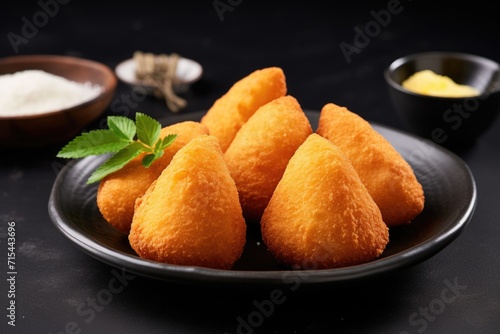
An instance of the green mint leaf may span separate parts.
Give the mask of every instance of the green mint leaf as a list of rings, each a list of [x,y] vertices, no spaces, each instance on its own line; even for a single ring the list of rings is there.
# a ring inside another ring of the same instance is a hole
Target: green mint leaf
[[[126,117],[120,116],[108,116],[107,121],[108,127],[120,138],[131,141],[133,140],[136,133],[136,126],[133,120]]]
[[[163,156],[164,152],[163,150],[159,150],[161,151],[156,151],[153,153],[149,154],[144,157],[142,161],[142,165],[147,168],[149,168],[153,162],[162,156]]]
[[[158,150],[163,150],[169,146],[174,142],[177,137],[177,134],[170,134],[166,136],[160,141],[158,141],[156,146],[155,147],[155,152],[158,148]],[[157,146],[160,145],[159,147]]]
[[[147,168],[149,168],[153,162],[156,158],[155,154],[146,154],[142,160],[142,165]]]
[[[154,153],[155,159],[155,160],[163,156],[164,152],[163,150],[159,151]]]
[[[136,119],[135,123],[131,120],[125,117],[119,116],[108,116],[107,120],[109,129],[103,130],[93,130],[82,134],[76,137],[65,146],[58,152],[57,157],[64,158],[81,158],[92,155],[98,155],[106,153],[115,153],[94,171],[87,181],[87,185],[101,180],[106,176],[122,168],[141,153],[147,153],[142,160],[142,165],[147,168],[150,167],[153,162],[164,154],[164,149],[171,145],[177,137],[177,134],[170,134],[164,138],[160,138],[160,133],[162,128],[160,123],[148,115],[140,113],[136,113]],[[133,140],[136,135],[138,140]]]
[[[62,158],[81,158],[92,155],[98,155],[106,153],[114,153],[119,151],[128,145],[130,141],[119,138],[112,130],[93,130],[91,131],[82,133],[82,134],[76,137],[67,144],[57,153],[57,157]]]
[[[106,176],[120,169],[124,166],[134,158],[144,151],[144,147],[141,143],[137,142],[132,142],[126,147],[121,150],[115,154],[107,160],[94,171],[87,181],[87,184],[95,183],[95,182],[99,181]]]
[[[150,147],[153,147],[159,138],[160,137],[161,125],[160,123],[151,117],[145,114],[140,113],[136,113],[136,119],[137,135],[139,140]]]

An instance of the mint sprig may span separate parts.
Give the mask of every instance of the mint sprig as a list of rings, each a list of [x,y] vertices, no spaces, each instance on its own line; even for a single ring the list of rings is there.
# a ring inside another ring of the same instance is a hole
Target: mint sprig
[[[93,172],[87,181],[87,185],[100,181],[106,176],[120,169],[137,156],[142,153],[146,153],[142,160],[142,165],[146,168],[150,167],[152,163],[163,155],[164,149],[171,145],[177,137],[177,134],[170,134],[160,139],[161,128],[161,124],[150,116],[142,113],[136,113],[135,123],[131,119],[121,116],[108,116],[107,121],[108,129],[93,130],[88,132],[85,132],[76,137],[67,144],[58,152],[57,157],[62,158],[81,158],[94,155],[98,155],[112,153],[113,155],[109,158]]]

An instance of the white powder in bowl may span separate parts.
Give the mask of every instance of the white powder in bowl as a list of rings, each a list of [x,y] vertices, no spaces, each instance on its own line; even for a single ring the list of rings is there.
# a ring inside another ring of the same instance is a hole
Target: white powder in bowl
[[[17,116],[38,114],[46,112],[59,110],[75,106],[99,96],[103,88],[98,85],[93,85],[90,83],[80,83],[40,70],[25,70],[9,74],[0,75],[0,116]]]

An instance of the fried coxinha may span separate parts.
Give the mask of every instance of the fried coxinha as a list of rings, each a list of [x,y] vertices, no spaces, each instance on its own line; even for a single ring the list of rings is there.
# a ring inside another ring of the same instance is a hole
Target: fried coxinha
[[[373,260],[381,255],[389,240],[388,228],[382,219],[380,211],[348,159],[339,148],[330,141],[313,132],[293,155],[264,212],[261,221],[262,238],[268,249],[280,263],[298,269],[328,269],[359,264]]]
[[[246,224],[244,220],[236,186],[225,163],[218,139],[211,135],[204,135],[193,139],[177,152],[171,162],[147,191],[137,202],[129,237],[130,244],[140,257],[164,263],[193,266],[199,266],[218,269],[230,269],[241,256],[246,242]]]
[[[218,98],[208,110],[201,120],[202,124],[206,125],[209,130],[210,134],[216,136],[219,140],[222,149],[224,153],[234,138],[241,127],[257,110],[261,106],[277,98],[285,95],[287,91],[286,80],[283,70],[278,67],[267,67],[255,71],[242,78],[233,84],[225,94]]]
[[[227,165],[237,186],[245,218],[250,222],[259,222],[262,214],[269,201],[276,186],[281,178],[289,160],[296,150],[312,132],[310,123],[296,98],[288,95],[276,99],[260,107],[240,129],[224,154]]]
[[[409,223],[423,211],[425,199],[423,188],[416,177],[412,168],[391,143],[372,127],[370,123],[357,114],[344,107],[328,102],[321,110],[318,127],[316,132],[334,143],[347,155],[361,179],[381,211],[385,223],[389,226],[395,226]]]
[[[128,234],[131,224],[134,211],[135,201],[144,194],[152,182],[156,180],[163,170],[170,162],[177,151],[194,138],[203,134],[208,134],[208,130],[203,124],[193,121],[186,121],[167,126],[161,129],[160,137],[164,137],[170,134],[177,134],[175,141],[168,147],[164,151],[163,155],[152,164],[149,168],[145,168],[141,162],[144,154],[139,155],[121,169],[103,178],[100,182],[97,193],[97,205],[99,210],[106,221],[118,230]]]

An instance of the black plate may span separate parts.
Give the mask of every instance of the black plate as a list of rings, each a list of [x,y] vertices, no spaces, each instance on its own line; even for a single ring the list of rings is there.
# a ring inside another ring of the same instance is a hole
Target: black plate
[[[96,205],[97,184],[87,185],[86,181],[90,175],[104,160],[105,156],[91,157],[71,161],[61,170],[56,179],[49,199],[48,208],[51,219],[60,232],[83,251],[105,263],[145,277],[178,282],[200,284],[244,285],[249,286],[290,284],[300,279],[301,285],[315,285],[345,283],[387,274],[419,263],[433,256],[457,238],[470,221],[476,206],[477,194],[474,178],[466,164],[455,154],[427,140],[378,124],[371,125],[392,143],[413,168],[417,177],[423,186],[426,197],[425,210],[410,224],[390,229],[390,241],[382,255],[377,259],[368,263],[343,268],[323,270],[292,271],[279,265],[267,251],[260,237],[260,231],[255,225],[248,228],[247,243],[243,254],[232,270],[222,270],[165,264],[139,258],[129,245],[127,236],[113,229],[102,217]],[[205,111],[172,116],[161,124],[166,125],[186,120],[200,120]],[[318,126],[319,111],[305,111],[314,130]]]

